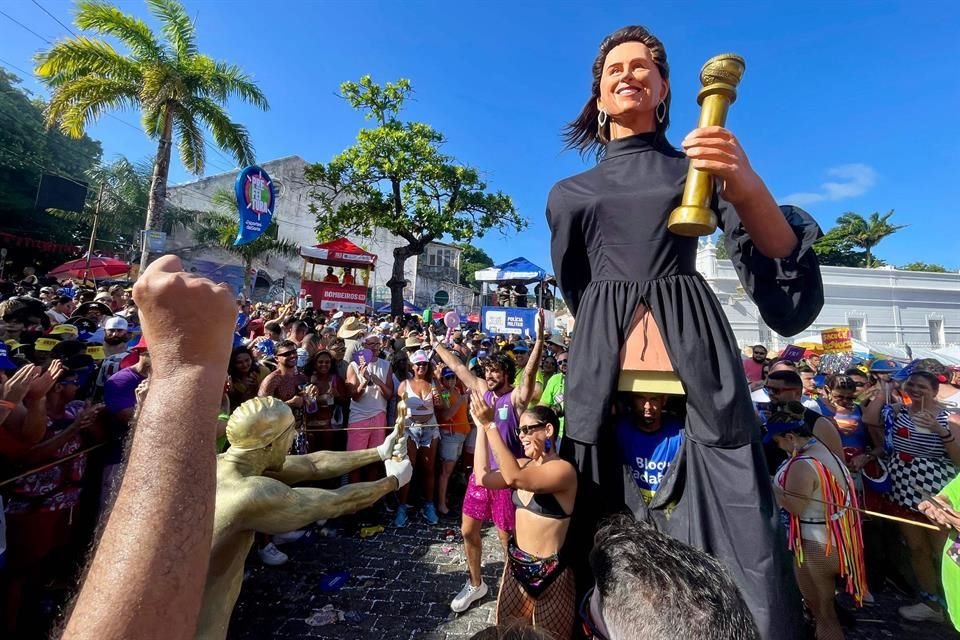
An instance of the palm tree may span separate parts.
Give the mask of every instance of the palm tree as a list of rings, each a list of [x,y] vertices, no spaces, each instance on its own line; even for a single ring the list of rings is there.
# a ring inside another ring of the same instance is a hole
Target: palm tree
[[[882,216],[877,212],[873,212],[868,220],[854,212],[846,212],[837,219],[837,226],[839,233],[847,238],[853,244],[863,249],[866,254],[865,267],[869,269],[879,265],[871,250],[885,238],[893,234],[908,225],[893,225],[888,222],[895,211],[891,210]]]
[[[105,40],[79,36],[58,41],[49,51],[38,54],[36,73],[53,92],[46,113],[48,126],[58,123],[61,131],[72,137],[81,137],[87,126],[109,110],[139,108],[143,130],[159,143],[153,166],[146,222],[147,230],[162,229],[166,190],[174,133],[183,166],[194,175],[203,174],[205,163],[203,128],[209,129],[217,146],[231,153],[240,165],[252,164],[254,153],[247,129],[229,118],[223,104],[233,95],[264,110],[268,108],[267,100],[254,82],[236,66],[215,60],[198,52],[195,27],[178,0],[145,0],[161,24],[162,40],[141,19],[125,14],[115,7],[99,0],[78,0],[75,22],[78,27],[119,41],[130,51],[124,55]],[[146,267],[150,252],[145,244],[142,251],[141,270]]]
[[[277,222],[272,220],[263,234],[253,241],[239,246],[234,244],[239,228],[236,214],[237,206],[235,195],[227,191],[217,191],[210,200],[215,207],[215,211],[203,214],[193,227],[195,240],[198,245],[211,245],[225,250],[241,258],[244,266],[244,295],[248,295],[250,288],[250,274],[254,260],[272,256],[285,257],[295,257],[299,255],[299,245],[295,242],[280,238]]]

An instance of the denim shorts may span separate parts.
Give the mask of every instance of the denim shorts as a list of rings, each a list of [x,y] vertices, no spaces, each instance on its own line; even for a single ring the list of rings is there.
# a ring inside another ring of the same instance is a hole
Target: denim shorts
[[[458,461],[461,455],[466,438],[466,434],[450,432],[442,432],[439,450],[439,457],[442,462],[454,462]]]
[[[430,447],[433,440],[440,438],[439,428],[435,426],[427,426],[413,425],[405,427],[405,433],[408,438],[408,441],[414,443],[417,448],[426,448]]]

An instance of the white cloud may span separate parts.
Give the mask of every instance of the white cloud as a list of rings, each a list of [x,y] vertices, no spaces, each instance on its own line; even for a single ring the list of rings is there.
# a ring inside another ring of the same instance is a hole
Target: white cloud
[[[876,182],[877,172],[867,164],[855,163],[832,167],[826,171],[826,175],[833,179],[822,183],[817,191],[792,193],[779,199],[781,203],[802,206],[821,202],[836,201],[856,197],[862,195],[870,190]]]

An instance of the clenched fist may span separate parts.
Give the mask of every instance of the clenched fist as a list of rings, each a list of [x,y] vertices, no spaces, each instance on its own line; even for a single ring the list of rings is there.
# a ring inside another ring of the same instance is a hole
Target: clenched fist
[[[230,354],[237,312],[233,294],[226,284],[216,284],[199,275],[183,273],[180,258],[168,255],[160,258],[151,264],[134,285],[133,296],[138,308],[144,336],[150,353],[153,375],[159,378],[177,375],[182,369],[212,366],[225,368]]]

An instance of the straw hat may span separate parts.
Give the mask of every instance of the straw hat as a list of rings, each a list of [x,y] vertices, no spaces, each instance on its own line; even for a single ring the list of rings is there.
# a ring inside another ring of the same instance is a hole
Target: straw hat
[[[365,331],[356,317],[352,317],[347,318],[339,329],[337,335],[339,338],[348,339],[354,339],[360,335]]]

